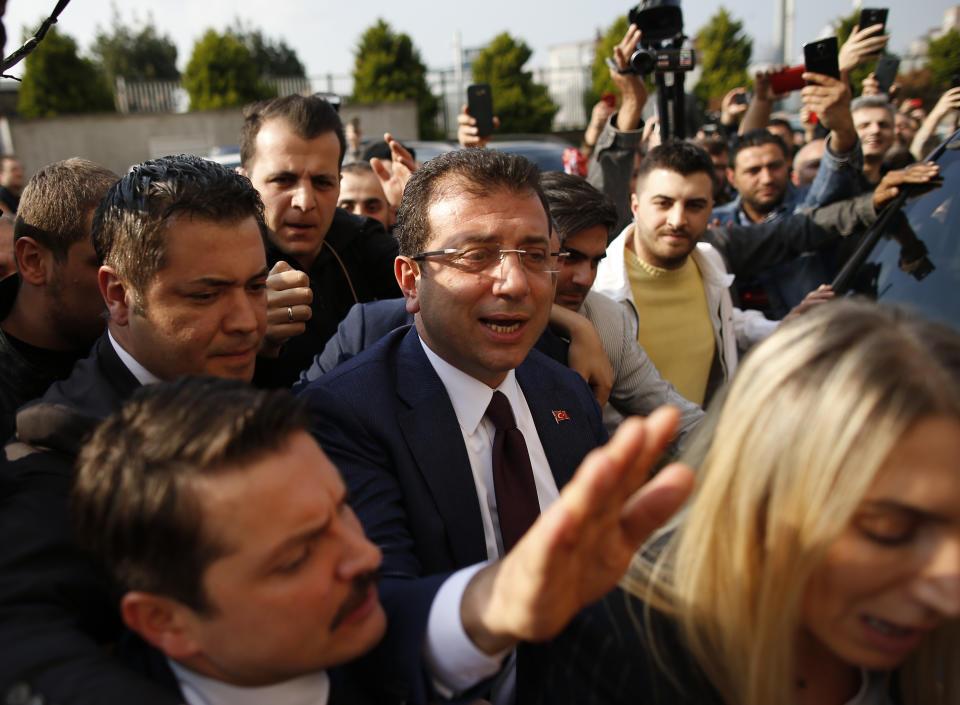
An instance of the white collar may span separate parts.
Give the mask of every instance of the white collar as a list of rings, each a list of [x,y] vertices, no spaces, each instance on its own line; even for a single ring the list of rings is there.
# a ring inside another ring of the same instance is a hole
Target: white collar
[[[308,674],[278,683],[265,686],[253,687],[237,686],[200,675],[169,659],[167,660],[175,675],[188,705],[326,705],[329,699],[330,686],[328,674],[323,671]]]
[[[420,339],[421,344],[428,359],[444,386],[450,399],[457,417],[466,433],[473,434],[483,419],[492,397],[494,389],[452,365],[434,352]],[[506,396],[516,417],[519,401],[519,390],[515,376],[515,370],[511,369],[497,389]]]
[[[121,361],[140,383],[142,386],[159,383],[163,381],[144,367],[136,360],[120,345],[112,335],[108,327],[107,334],[110,342]]]

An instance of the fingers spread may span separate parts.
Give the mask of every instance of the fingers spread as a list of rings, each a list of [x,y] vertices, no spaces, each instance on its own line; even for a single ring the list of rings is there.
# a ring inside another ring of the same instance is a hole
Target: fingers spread
[[[671,464],[662,470],[641,489],[630,498],[624,507],[622,522],[626,534],[633,543],[638,546],[667,521],[677,511],[690,495],[695,483],[695,475],[689,467],[681,464]]]

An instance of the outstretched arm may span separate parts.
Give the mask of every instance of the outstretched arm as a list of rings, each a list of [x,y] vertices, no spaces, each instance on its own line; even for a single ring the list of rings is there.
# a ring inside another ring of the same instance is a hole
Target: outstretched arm
[[[634,417],[624,422],[609,443],[589,453],[556,502],[544,512],[520,541],[503,559],[479,571],[467,586],[461,605],[461,618],[468,636],[484,653],[501,653],[521,641],[542,641],[557,635],[580,609],[612,589],[625,572],[632,557],[643,541],[675,512],[691,492],[695,480],[690,468],[673,463],[647,482],[649,471],[671,439],[679,416],[674,408],[664,406],[645,419]]]

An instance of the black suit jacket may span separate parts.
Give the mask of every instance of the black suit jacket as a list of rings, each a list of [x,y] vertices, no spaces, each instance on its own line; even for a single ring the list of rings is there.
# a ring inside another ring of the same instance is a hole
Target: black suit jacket
[[[123,629],[108,581],[78,549],[67,509],[74,471],[73,464],[83,442],[100,420],[119,407],[140,384],[120,361],[105,334],[97,341],[89,357],[77,363],[70,377],[51,386],[45,395],[17,413],[17,441],[6,445],[0,469],[3,491],[0,501],[0,652],[0,697],[18,683],[57,705],[78,705],[135,702],[145,705],[173,705],[179,699],[118,664],[103,648],[119,639]]]

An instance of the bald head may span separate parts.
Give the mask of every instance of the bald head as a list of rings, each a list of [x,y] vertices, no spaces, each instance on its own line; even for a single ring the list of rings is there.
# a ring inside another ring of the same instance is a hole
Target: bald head
[[[793,165],[792,180],[795,186],[800,187],[809,186],[813,181],[815,177],[825,150],[825,139],[815,139],[803,146],[797,153],[794,159]]]

